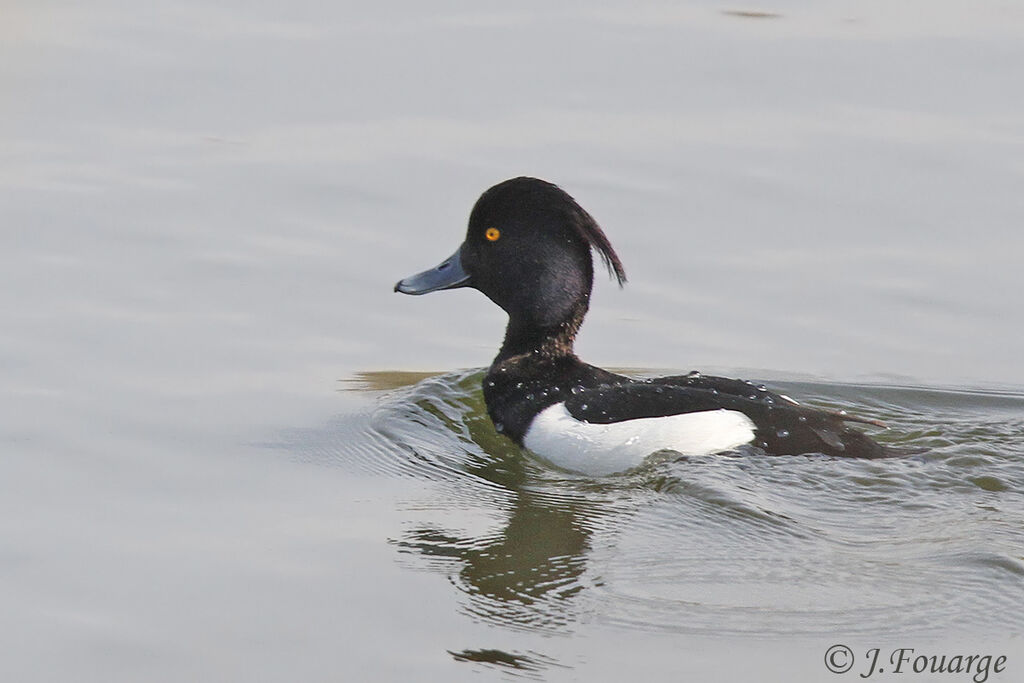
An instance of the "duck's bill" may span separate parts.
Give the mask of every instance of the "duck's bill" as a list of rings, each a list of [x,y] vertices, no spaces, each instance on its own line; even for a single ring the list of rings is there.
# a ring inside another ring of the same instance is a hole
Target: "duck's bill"
[[[394,287],[394,291],[407,294],[418,295],[440,290],[456,288],[468,285],[470,278],[463,268],[460,255],[461,248],[450,257],[434,268],[422,272],[399,281]]]

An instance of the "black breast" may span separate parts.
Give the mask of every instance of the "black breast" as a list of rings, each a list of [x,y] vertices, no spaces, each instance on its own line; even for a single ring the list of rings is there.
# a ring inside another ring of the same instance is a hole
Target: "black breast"
[[[496,362],[489,370],[483,381],[483,393],[488,412],[497,430],[521,445],[526,432],[534,417],[545,408],[606,384],[635,381],[583,363],[574,356],[560,356],[552,359],[529,354]]]

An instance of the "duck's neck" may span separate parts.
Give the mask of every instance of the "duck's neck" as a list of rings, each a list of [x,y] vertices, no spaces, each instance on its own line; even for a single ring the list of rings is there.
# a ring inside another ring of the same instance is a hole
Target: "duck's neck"
[[[502,347],[494,361],[494,366],[517,357],[534,356],[549,360],[574,356],[574,341],[587,309],[585,305],[574,310],[570,317],[553,327],[543,327],[532,324],[514,316],[510,317]]]

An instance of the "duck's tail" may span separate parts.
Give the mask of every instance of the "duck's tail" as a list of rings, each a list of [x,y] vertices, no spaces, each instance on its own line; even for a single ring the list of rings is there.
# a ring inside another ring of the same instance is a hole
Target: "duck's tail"
[[[761,441],[768,452],[779,454],[821,453],[837,457],[876,459],[900,457],[922,453],[925,449],[897,447],[880,443],[867,434],[846,424],[852,422],[886,428],[886,424],[878,420],[848,414],[844,412],[827,411],[799,406],[790,409],[798,413],[795,429],[793,419],[786,419],[789,429],[767,429],[760,432]]]

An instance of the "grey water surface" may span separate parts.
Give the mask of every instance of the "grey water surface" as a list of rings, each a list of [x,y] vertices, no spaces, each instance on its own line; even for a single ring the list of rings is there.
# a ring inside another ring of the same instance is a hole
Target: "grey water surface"
[[[1012,3],[918,0],[897,3],[715,2],[422,3],[62,2],[6,3],[0,23],[0,441],[0,678],[6,681],[649,680],[799,681],[928,680],[928,675],[871,672],[869,652],[1008,656],[988,680],[1024,680],[1024,375],[1021,358],[1024,237],[1024,8]],[[625,264],[630,282],[621,290],[600,279],[577,348],[587,361],[642,375],[698,370],[755,379],[810,403],[864,414],[890,424],[877,438],[927,450],[903,459],[869,462],[738,453],[718,458],[663,459],[621,476],[591,479],[552,469],[497,435],[486,417],[478,382],[499,344],[505,317],[479,293],[462,290],[411,299],[390,292],[395,280],[439,262],[459,244],[472,201],[490,184],[524,173],[558,182],[598,218]],[[845,644],[855,659],[846,675],[826,669],[826,651]]]

